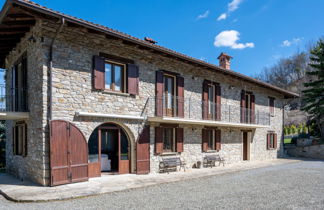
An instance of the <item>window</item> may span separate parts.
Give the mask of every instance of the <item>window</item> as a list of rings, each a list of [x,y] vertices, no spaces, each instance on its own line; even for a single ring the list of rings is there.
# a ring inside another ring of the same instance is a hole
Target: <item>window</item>
[[[27,156],[27,127],[26,123],[22,122],[17,122],[13,129],[13,151],[14,155]]]
[[[163,152],[176,152],[176,148],[175,135],[175,128],[163,128]]]
[[[24,55],[23,57],[19,59],[17,63],[12,67],[11,82],[11,96],[10,104],[11,102],[11,107],[10,107],[12,111],[21,111],[23,112],[28,111],[27,94],[27,59]]]
[[[105,89],[106,89],[119,92],[125,92],[126,88],[126,77],[125,79],[126,74],[126,72],[125,74],[126,68],[124,64],[123,64],[107,61],[106,60],[105,67]]]
[[[277,134],[275,133],[271,132],[267,134],[267,146],[268,150],[275,149],[277,148]]]
[[[215,85],[211,84],[209,84],[208,87],[208,119],[214,119],[215,109]]]
[[[208,146],[208,150],[215,150],[216,146],[215,148],[215,130],[207,130]]]
[[[176,88],[175,81],[176,81],[174,76],[168,75],[164,75],[164,107],[166,115],[171,116],[173,116],[175,113],[176,102],[175,97],[175,86]]]
[[[274,116],[275,115],[275,111],[274,107],[275,99],[273,97],[269,97],[269,111],[271,116]]]
[[[218,151],[221,150],[221,130],[220,130],[216,128],[205,128],[203,129],[202,130],[202,148],[203,152],[214,151],[214,150]]]

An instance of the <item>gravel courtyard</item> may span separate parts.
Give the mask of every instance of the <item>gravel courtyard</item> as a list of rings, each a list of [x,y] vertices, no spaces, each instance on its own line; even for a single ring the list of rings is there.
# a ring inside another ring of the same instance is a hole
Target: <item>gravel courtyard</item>
[[[228,174],[214,176],[202,179],[194,179],[189,181],[185,181],[166,184],[139,189],[72,200],[43,203],[14,203],[6,200],[0,196],[0,209],[142,209],[245,209],[324,209],[324,161],[302,161],[302,162],[280,165]]]

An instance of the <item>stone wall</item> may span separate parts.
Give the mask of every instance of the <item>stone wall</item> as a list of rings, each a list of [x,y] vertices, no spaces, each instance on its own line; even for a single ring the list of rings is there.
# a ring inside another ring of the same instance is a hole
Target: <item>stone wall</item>
[[[7,130],[6,131],[7,140],[6,149],[6,165],[7,171],[21,179],[29,179],[35,182],[45,185],[46,183],[45,176],[45,172],[48,168],[48,159],[45,153],[47,152],[48,144],[45,137],[45,127],[46,119],[44,111],[44,98],[46,101],[46,91],[44,95],[43,82],[46,81],[46,71],[43,73],[44,60],[43,45],[40,36],[41,22],[38,21],[37,23],[26,36],[22,38],[20,43],[16,46],[15,50],[10,53],[6,60],[6,89],[8,93],[10,92],[11,78],[11,68],[24,53],[27,52],[27,67],[28,105],[30,112],[30,118],[24,121],[27,123],[27,156],[25,157],[13,155],[13,147],[12,149],[13,141],[12,128],[16,121],[10,120],[6,121]],[[36,37],[36,42],[34,42],[27,40],[32,36]]]
[[[324,160],[324,146],[323,144],[321,145],[314,145],[302,147],[291,147],[287,148],[287,154],[290,156],[295,157],[312,158],[316,159],[320,159]]]
[[[126,44],[121,41],[107,38],[103,35],[88,32],[84,29],[65,26],[54,44],[53,63],[53,119],[61,119],[73,122],[81,130],[88,140],[94,129],[102,123],[111,122],[120,125],[126,132],[131,140],[132,148],[132,173],[136,170],[135,144],[139,134],[143,128],[145,122],[134,120],[125,120],[109,118],[77,117],[75,112],[87,112],[113,114],[143,115],[143,112],[154,114],[154,105],[145,106],[148,98],[155,96],[155,72],[161,69],[179,73],[184,77],[185,84],[185,98],[190,98],[196,101],[201,101],[202,85],[204,78],[221,84],[222,90],[222,105],[231,105],[239,111],[240,103],[240,94],[242,89],[252,91],[255,95],[256,111],[268,111],[268,96],[276,97],[275,117],[271,117],[271,124],[269,128],[252,129],[250,151],[250,160],[261,160],[275,158],[282,153],[281,143],[282,129],[282,95],[270,90],[212,71],[190,65],[186,63]],[[19,162],[20,157],[14,157],[8,152],[8,168],[12,171],[22,170],[17,174],[21,177],[26,176],[39,183],[46,184],[49,180],[48,146],[47,119],[47,65],[49,45],[54,35],[54,32],[59,26],[53,22],[38,22],[37,29],[33,30],[37,39],[37,43],[31,43],[28,52],[30,61],[28,67],[30,84],[29,89],[32,97],[30,109],[31,113],[28,141],[29,156]],[[101,52],[114,55],[133,60],[139,67],[139,95],[119,94],[109,92],[93,91],[92,86],[92,58]],[[179,125],[184,127],[184,152],[180,155],[185,158],[189,166],[202,159],[205,154],[201,152],[201,133],[202,126]],[[222,128],[222,149],[219,153],[226,158],[229,163],[242,161],[242,131],[238,128]],[[157,172],[158,167],[158,157],[154,155],[154,127],[159,124],[152,124],[150,137],[151,147],[151,173]],[[278,135],[278,150],[266,150],[266,135],[267,131],[275,131]],[[198,107],[191,118],[201,119],[201,111]],[[239,112],[232,117],[238,122],[240,117]],[[15,60],[12,54],[10,60]],[[12,62],[8,62],[8,69]],[[11,151],[10,144],[7,149]],[[8,132],[10,139],[10,128]]]

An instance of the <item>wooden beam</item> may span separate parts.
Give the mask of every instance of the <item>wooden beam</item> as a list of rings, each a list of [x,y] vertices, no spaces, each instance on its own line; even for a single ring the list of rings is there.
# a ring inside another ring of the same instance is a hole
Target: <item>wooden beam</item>
[[[3,21],[2,23],[3,25],[12,26],[19,26],[23,27],[35,25],[35,22],[37,21],[33,20],[29,20],[27,21]]]
[[[3,34],[16,34],[25,33],[29,31],[31,29],[28,27],[22,27],[20,28],[0,28],[0,35]]]

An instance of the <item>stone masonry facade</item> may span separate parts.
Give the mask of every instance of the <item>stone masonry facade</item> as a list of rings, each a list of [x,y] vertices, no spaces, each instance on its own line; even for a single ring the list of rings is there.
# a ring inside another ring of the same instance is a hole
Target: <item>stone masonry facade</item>
[[[272,159],[279,157],[283,154],[282,141],[283,106],[284,102],[283,95],[269,89],[215,72],[198,67],[158,54],[126,44],[119,40],[107,39],[104,35],[89,33],[86,29],[64,26],[62,32],[58,34],[53,50],[52,119],[59,119],[69,121],[76,125],[82,132],[88,140],[95,128],[105,122],[115,123],[124,128],[130,139],[131,145],[131,172],[136,173],[136,141],[144,126],[148,122],[140,120],[128,120],[98,117],[78,117],[75,112],[86,112],[142,116],[155,111],[153,106],[144,106],[149,98],[155,96],[156,71],[163,69],[172,72],[178,73],[184,77],[184,97],[199,101],[202,97],[202,82],[206,79],[219,83],[222,89],[222,105],[231,105],[239,110],[240,104],[240,94],[242,89],[252,91],[255,96],[255,109],[259,111],[268,112],[268,96],[275,97],[275,115],[270,118],[270,127],[252,129],[250,141],[250,161]],[[7,81],[10,81],[10,75],[11,67],[23,52],[27,52],[28,66],[28,85],[30,118],[26,121],[28,126],[28,157],[13,156],[12,151],[12,133],[10,128],[14,122],[7,120],[7,163],[8,171],[23,179],[28,179],[46,186],[49,182],[49,162],[48,111],[48,67],[49,45],[60,25],[46,20],[38,20],[36,25],[17,46],[15,51],[11,52],[6,61]],[[94,91],[92,87],[92,75],[93,57],[101,52],[133,60],[139,68],[139,95],[119,94],[106,91]],[[189,168],[207,154],[202,151],[202,125],[190,125],[180,124],[179,126],[184,128],[184,151],[179,155],[185,159]],[[222,132],[222,149],[218,152],[228,163],[241,162],[243,149],[241,128],[219,127]],[[158,172],[159,158],[154,152],[155,133],[154,128],[159,123],[150,123],[150,170],[152,174]],[[270,131],[275,131],[278,136],[278,150],[267,150],[266,134]],[[201,110],[197,110],[192,118],[201,119]],[[26,39],[32,34],[37,42],[31,42]],[[238,122],[240,118],[239,111],[234,117]]]

